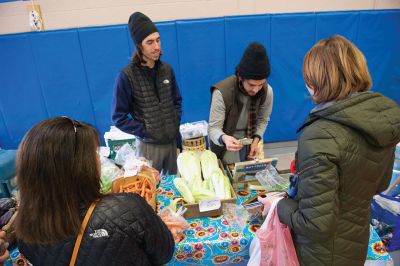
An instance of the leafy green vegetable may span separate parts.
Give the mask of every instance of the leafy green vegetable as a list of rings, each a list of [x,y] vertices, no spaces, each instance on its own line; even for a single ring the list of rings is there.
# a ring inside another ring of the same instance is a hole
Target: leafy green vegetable
[[[186,183],[186,181],[182,178],[175,178],[174,181],[173,180],[175,186],[178,190],[184,199],[187,203],[195,203],[195,200],[189,188]]]

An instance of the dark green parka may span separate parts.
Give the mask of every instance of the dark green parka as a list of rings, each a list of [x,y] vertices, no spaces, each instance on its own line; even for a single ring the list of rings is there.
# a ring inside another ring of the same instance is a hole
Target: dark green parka
[[[300,172],[298,191],[295,199],[282,199],[278,205],[278,212],[281,222],[288,225],[294,232],[293,238],[299,260],[302,265],[364,265],[369,240],[370,206],[373,195],[385,190],[389,184],[391,177],[394,158],[395,145],[400,141],[400,108],[398,104],[378,93],[364,92],[345,99],[320,110],[311,113],[309,118],[300,129],[305,128],[298,142],[297,161],[297,168]]]

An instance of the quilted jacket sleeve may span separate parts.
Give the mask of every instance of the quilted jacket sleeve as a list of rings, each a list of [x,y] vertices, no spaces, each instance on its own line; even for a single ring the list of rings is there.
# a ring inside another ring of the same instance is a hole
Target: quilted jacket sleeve
[[[139,223],[133,223],[129,228],[131,234],[140,236],[143,246],[144,252],[148,255],[148,259],[151,260],[152,265],[159,265],[164,264],[171,260],[174,250],[175,244],[172,236],[168,228],[147,202],[137,194],[130,194],[136,202],[133,210]]]
[[[384,173],[384,176],[379,184],[377,189],[376,194],[378,194],[388,189],[391,181],[392,171],[392,167],[388,167]],[[393,165],[395,158],[395,148],[393,148],[392,157],[390,160],[390,164],[388,165]]]
[[[337,164],[340,150],[336,141],[329,132],[322,128],[318,127],[311,130],[306,129],[300,139],[298,151],[299,175],[299,183],[298,192],[295,199],[283,199],[278,204],[278,214],[282,223],[289,225],[298,236],[302,235],[314,241],[323,241],[332,237],[336,230],[338,210],[338,204],[339,172]]]

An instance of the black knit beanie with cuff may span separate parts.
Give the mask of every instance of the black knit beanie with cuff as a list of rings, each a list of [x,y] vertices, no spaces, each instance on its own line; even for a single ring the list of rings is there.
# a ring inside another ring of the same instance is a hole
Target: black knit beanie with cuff
[[[128,23],[128,27],[131,34],[132,39],[135,45],[139,44],[140,45],[145,38],[151,34],[155,32],[158,32],[158,30],[154,23],[151,21],[149,17],[140,12],[134,12],[130,17]]]
[[[262,44],[255,42],[249,44],[244,53],[237,67],[236,68],[236,72],[241,78],[245,79],[260,80],[268,78],[270,74],[270,65],[268,56],[265,48]]]

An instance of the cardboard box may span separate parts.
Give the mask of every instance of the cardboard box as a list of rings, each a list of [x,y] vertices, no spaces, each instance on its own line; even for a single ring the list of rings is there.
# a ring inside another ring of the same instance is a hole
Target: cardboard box
[[[183,200],[183,207],[187,208],[187,211],[183,214],[184,218],[189,219],[198,218],[203,217],[218,216],[223,214],[222,206],[226,203],[230,203],[237,204],[237,200],[235,192],[231,184],[230,187],[232,197],[233,198],[220,200],[220,207],[217,209],[206,211],[201,212],[200,209],[200,205],[199,203],[191,204],[185,203]],[[226,173],[220,160],[218,160],[218,163],[220,168],[226,177]],[[178,173],[178,177],[180,177],[180,173]]]
[[[221,203],[220,208],[213,210],[201,212],[200,211],[199,203],[193,204],[188,204],[184,202],[183,205],[187,210],[184,214],[184,218],[189,219],[198,218],[203,217],[218,216],[223,214],[222,207],[222,205],[226,203],[230,203],[237,204],[237,200],[236,195],[231,185],[231,192],[233,196],[233,198],[220,200]]]
[[[228,177],[230,177],[232,182],[234,186],[240,183],[242,184],[247,183],[260,184],[255,177],[256,173],[263,170],[267,168],[268,165],[276,166],[278,159],[276,158],[267,158],[267,159],[247,161],[235,163],[235,167],[233,171],[227,167]]]

